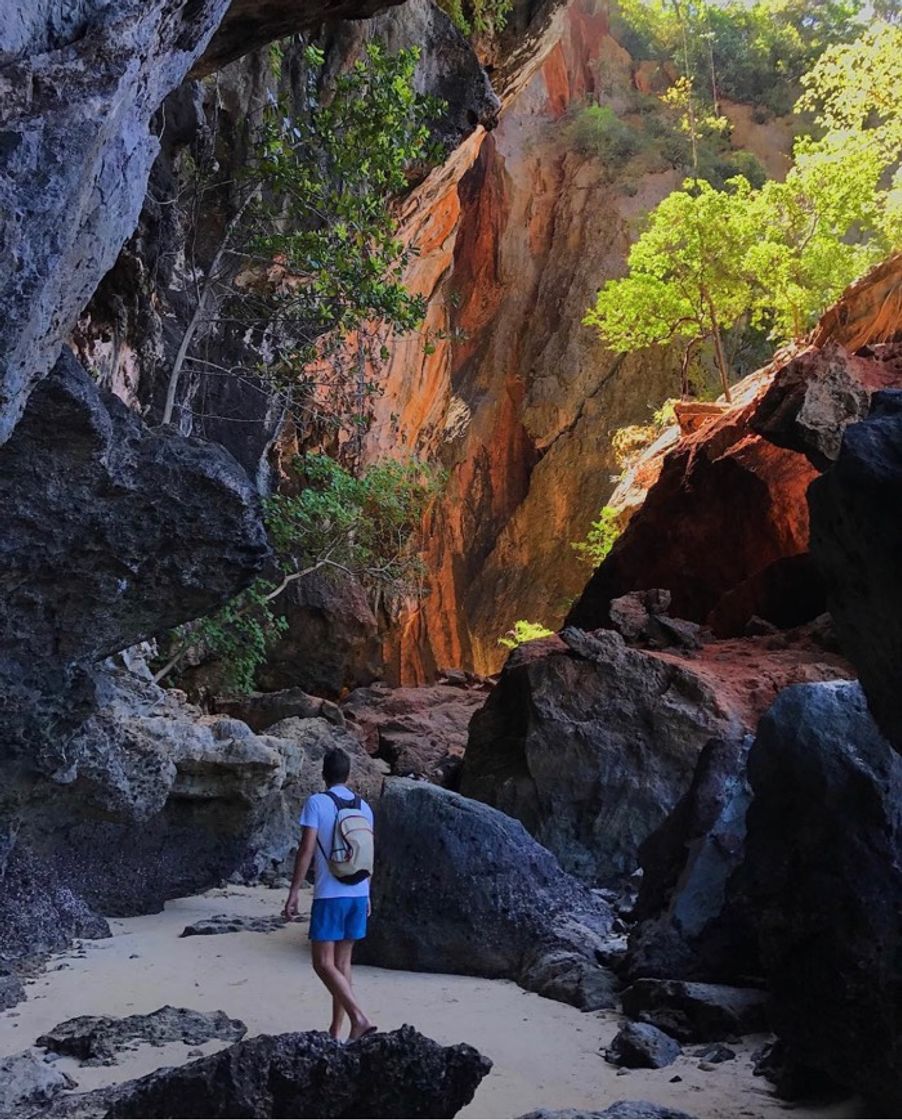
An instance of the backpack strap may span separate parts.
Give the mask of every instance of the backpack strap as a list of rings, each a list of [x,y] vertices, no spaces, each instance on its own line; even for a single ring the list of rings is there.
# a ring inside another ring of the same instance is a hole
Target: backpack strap
[[[331,799],[335,806],[337,811],[344,809],[356,809],[360,808],[360,798],[356,795],[353,796],[350,802],[340,798],[330,790],[326,790],[326,795]]]

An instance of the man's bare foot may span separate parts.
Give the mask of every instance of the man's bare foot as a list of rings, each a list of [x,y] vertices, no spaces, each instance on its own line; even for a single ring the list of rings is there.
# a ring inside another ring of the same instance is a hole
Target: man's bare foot
[[[349,1037],[349,1041],[353,1042],[367,1035],[377,1032],[378,1028],[368,1020],[364,1018],[358,1023],[353,1025]]]
[[[341,1041],[340,1035],[342,1030],[333,1026],[330,1026],[328,1033],[333,1040],[337,1042]]]

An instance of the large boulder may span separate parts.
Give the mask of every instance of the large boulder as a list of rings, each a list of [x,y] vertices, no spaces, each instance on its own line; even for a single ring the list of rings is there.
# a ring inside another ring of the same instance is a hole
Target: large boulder
[[[640,845],[639,856],[643,874],[637,900],[630,916],[636,923],[631,930],[625,968],[630,976],[730,982],[758,971],[753,919],[728,894],[728,882],[743,860],[747,810],[752,795],[746,774],[746,761],[752,737],[741,740],[711,740],[701,752],[691,786],[663,823]]]
[[[337,699],[350,689],[371,683],[382,674],[382,654],[378,623],[365,590],[353,580],[335,578],[328,574],[317,573],[289,588],[280,601],[280,608],[287,622],[287,629],[269,648],[265,665],[258,672],[259,685],[266,690],[297,688],[331,699]]]
[[[321,762],[329,746],[342,746],[352,753],[357,785],[368,798],[377,798],[383,775],[353,736],[322,719],[284,721],[273,735],[259,736],[238,720],[203,714],[137,671],[107,665],[100,710],[49,759],[45,769],[11,761],[0,767],[4,816],[0,852],[0,960],[45,954],[64,947],[73,936],[105,936],[109,931],[98,913],[122,915],[159,910],[166,899],[202,890],[235,873],[247,876],[284,868],[296,845],[298,812],[307,795],[322,787]]]
[[[460,788],[464,794],[483,800],[522,821],[539,842],[555,853],[565,870],[592,883],[635,870],[640,844],[659,826],[690,785],[700,751],[711,738],[738,743],[783,686],[800,680],[822,680],[845,674],[840,660],[807,643],[771,642],[767,639],[707,643],[700,650],[648,651],[629,648],[619,634],[605,629],[588,634],[568,627],[557,637],[527,643],[512,655],[486,705],[473,718]]]
[[[433,780],[458,767],[466,749],[470,719],[486,700],[488,685],[484,683],[469,683],[465,677],[462,685],[439,683],[429,686],[391,689],[380,685],[357,689],[340,706],[350,727],[360,738],[369,753],[386,761],[395,775],[425,777]]]
[[[857,683],[836,682],[799,686],[785,690],[762,720],[747,764],[754,796],[747,818],[746,857],[739,875],[756,922],[760,956],[772,996],[773,1022],[789,1062],[862,1094],[883,1108],[898,1109],[902,1102],[902,866],[902,760],[881,735],[869,713],[862,690]]]
[[[759,989],[734,987],[727,985],[651,979],[639,979],[621,993],[623,1012],[632,1018],[655,1026],[682,1042],[714,1042],[733,1037],[765,1031],[769,1025],[769,1001],[767,993]]]
[[[877,723],[896,748],[902,751],[902,582],[899,578],[899,559],[902,554],[902,403],[902,390],[876,393],[868,419],[846,429],[838,462],[808,490],[811,510],[811,548],[826,585],[828,603],[842,646],[857,668]]]
[[[373,883],[373,915],[366,941],[361,944],[360,961],[386,967],[516,979],[525,988],[586,1008],[613,1005],[611,976],[597,962],[596,951],[602,949],[612,923],[607,905],[562,871],[554,857],[531,838],[519,822],[489,807],[433,785],[406,779],[389,779],[376,816],[377,867]]]
[[[0,716],[5,732],[0,758],[21,749],[30,755],[48,750],[65,766],[66,739],[98,705],[97,662],[167,628],[207,612],[241,589],[260,571],[269,554],[257,494],[245,474],[225,450],[166,431],[151,431],[115,397],[99,390],[68,350],[33,394],[16,430],[0,451],[0,521],[5,526],[0,554],[0,581],[5,589],[0,606]]]
[[[176,1116],[187,1118],[356,1117],[390,1118],[403,1116],[413,1118],[453,1117],[468,1104],[493,1063],[466,1043],[443,1047],[407,1026],[390,1033],[378,1034],[342,1046],[321,1032],[261,1035],[177,1068],[164,1068],[132,1082],[56,1100],[48,1115],[58,1116],[99,1116],[129,1118]]]

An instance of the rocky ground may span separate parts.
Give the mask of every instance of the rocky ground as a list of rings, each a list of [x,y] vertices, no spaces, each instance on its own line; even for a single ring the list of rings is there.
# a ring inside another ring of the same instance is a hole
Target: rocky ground
[[[848,1117],[855,1106],[848,1101],[828,1106],[785,1105],[775,1098],[768,1082],[752,1073],[753,1057],[766,1039],[758,1034],[729,1045],[736,1057],[717,1063],[698,1055],[703,1046],[687,1044],[673,1063],[661,1069],[634,1069],[622,1074],[602,1057],[623,1024],[615,1011],[584,1012],[528,992],[509,981],[359,967],[357,992],[381,1030],[391,1031],[408,1022],[444,1046],[466,1041],[495,1063],[461,1117],[512,1117],[541,1109],[601,1110],[619,1100],[646,1100],[698,1117]],[[281,892],[260,888],[231,887],[169,903],[162,914],[111,921],[111,939],[83,942],[74,951],[54,957],[47,969],[27,985],[28,1001],[0,1015],[0,1058],[24,1050],[67,1018],[83,1014],[126,1016],[149,1013],[166,1004],[208,1012],[220,1009],[247,1026],[247,1036],[323,1028],[327,1002],[309,964],[305,919],[310,896],[306,891],[301,921],[273,932],[224,933],[220,936],[180,938],[183,928],[222,913],[254,919],[273,917],[282,903]],[[83,1065],[74,1057],[58,1057],[50,1067],[73,1078],[81,1092],[139,1077],[155,1069],[217,1052],[231,1044],[225,1040],[178,1042],[155,1039],[156,1045],[135,1040],[117,1053],[115,1065]]]

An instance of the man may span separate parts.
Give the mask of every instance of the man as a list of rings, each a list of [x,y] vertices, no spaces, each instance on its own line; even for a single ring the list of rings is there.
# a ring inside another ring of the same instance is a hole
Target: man
[[[288,921],[297,915],[300,888],[313,861],[314,871],[314,898],[309,929],[314,969],[332,996],[332,1018],[329,1033],[337,1041],[340,1037],[345,1013],[350,1021],[349,1042],[376,1031],[356,1001],[352,987],[352,954],[355,941],[364,939],[370,910],[368,877],[357,883],[346,883],[331,873],[328,857],[339,809],[334,799],[351,805],[356,795],[346,786],[350,770],[350,758],[343,750],[337,748],[326,752],[322,772],[327,792],[312,795],[305,804],[300,817],[302,833],[289,894],[283,913]],[[369,805],[360,798],[359,812],[373,827],[373,814]]]

